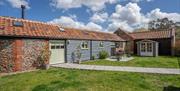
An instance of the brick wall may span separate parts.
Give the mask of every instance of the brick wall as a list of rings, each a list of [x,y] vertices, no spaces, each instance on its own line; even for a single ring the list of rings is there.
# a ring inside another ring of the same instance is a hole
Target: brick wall
[[[23,55],[22,58],[22,70],[28,70],[36,68],[39,66],[39,60],[40,62],[39,57],[41,56],[43,48],[44,49],[49,50],[48,41],[44,40],[37,40],[33,39],[35,40],[30,39],[27,39],[23,40],[23,47],[21,48],[22,50]]]
[[[49,45],[47,40],[33,39],[0,39],[0,72],[9,72],[22,71],[29,70],[37,68],[40,64],[39,63],[39,59],[42,54],[42,50],[46,49],[45,50],[49,51]],[[49,60],[45,60],[48,62],[49,62]]]
[[[0,39],[0,72],[11,72],[16,70],[14,68],[15,62],[13,54],[13,47],[15,44],[14,40],[8,39]]]

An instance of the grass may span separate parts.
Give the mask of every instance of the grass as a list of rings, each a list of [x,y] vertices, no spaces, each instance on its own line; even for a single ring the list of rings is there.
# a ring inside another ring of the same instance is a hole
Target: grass
[[[2,77],[0,77],[0,90],[3,91],[164,91],[164,88],[167,87],[168,91],[172,91],[174,89],[180,89],[180,75],[169,75],[151,74],[135,73],[121,72],[101,71],[91,71],[66,69],[56,68],[52,68],[48,70],[42,70],[35,72],[24,73],[20,74]]]
[[[126,62],[122,62],[114,61],[104,60],[88,61],[82,63],[82,64],[95,65],[103,65],[118,66],[131,66],[135,67],[133,66],[138,67],[149,67],[164,68],[179,68],[178,58],[176,57],[165,56],[153,57],[139,57],[135,56],[134,59]]]

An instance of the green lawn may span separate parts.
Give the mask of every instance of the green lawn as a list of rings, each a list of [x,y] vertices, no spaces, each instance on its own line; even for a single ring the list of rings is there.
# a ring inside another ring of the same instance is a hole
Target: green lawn
[[[135,56],[134,59],[126,62],[112,61],[114,62],[106,60],[102,60],[90,61],[84,62],[81,64],[97,65],[104,65],[119,66],[128,66],[143,67],[149,67],[164,68],[179,68],[178,59],[177,57],[164,56],[154,57],[139,57]],[[180,58],[179,59],[180,61]]]
[[[2,77],[0,77],[0,91],[163,91],[164,87],[168,87],[169,86],[173,87],[178,88],[180,89],[180,75],[169,75],[151,74],[135,73],[121,72],[101,71],[96,71],[78,70],[66,69],[56,68],[52,68],[48,70],[42,70],[35,72],[24,73],[20,74]],[[174,88],[168,88],[169,90],[170,91]]]

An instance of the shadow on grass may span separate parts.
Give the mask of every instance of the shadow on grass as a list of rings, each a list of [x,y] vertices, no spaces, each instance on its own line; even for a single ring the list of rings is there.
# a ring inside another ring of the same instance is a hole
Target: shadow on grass
[[[163,91],[180,91],[180,87],[168,86],[166,87],[164,87]]]
[[[81,82],[77,81],[67,81],[69,82],[61,81],[55,81],[51,82],[51,83],[46,85],[44,84],[39,85],[32,89],[34,90],[31,91],[56,91],[63,90],[69,88],[78,88],[80,89],[77,89],[81,91],[81,89],[83,89],[83,91],[86,90],[84,88],[79,88],[79,87],[83,85]]]

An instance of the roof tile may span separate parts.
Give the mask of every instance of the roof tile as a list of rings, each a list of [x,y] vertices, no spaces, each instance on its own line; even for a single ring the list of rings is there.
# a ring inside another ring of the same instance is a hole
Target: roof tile
[[[63,27],[65,30],[66,31],[61,31],[59,30],[59,26],[45,23],[35,21],[31,21],[22,19],[17,19],[13,18],[3,17],[0,16],[0,26],[2,26],[4,27],[3,31],[1,28],[0,32],[0,36],[4,36],[19,37],[25,37],[34,38],[32,37],[38,38],[63,39],[80,39],[85,40],[83,39],[92,40],[96,40],[119,41],[125,41],[119,37],[115,34],[102,32],[92,31],[76,29]],[[12,25],[13,21],[18,21],[23,22],[23,27],[17,27]]]
[[[172,36],[172,31],[168,30],[164,31],[149,31],[139,32],[129,33],[129,35],[133,37],[135,39],[153,39],[166,38],[171,38]]]

